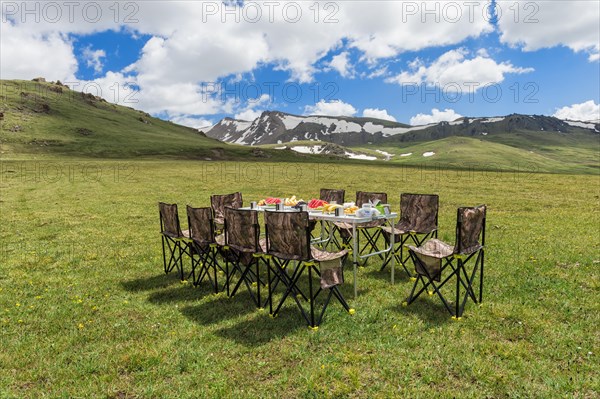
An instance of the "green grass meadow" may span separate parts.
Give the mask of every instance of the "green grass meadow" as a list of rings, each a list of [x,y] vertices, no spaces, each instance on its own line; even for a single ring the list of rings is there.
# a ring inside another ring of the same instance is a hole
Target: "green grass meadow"
[[[0,256],[0,398],[214,398],[218,397],[337,398],[430,397],[505,398],[599,397],[600,307],[600,176],[413,168],[390,165],[237,162],[96,160],[70,158],[0,161]],[[394,286],[389,283],[389,269],[382,273],[374,260],[358,271],[359,297],[352,298],[352,269],[347,269],[343,293],[357,313],[349,316],[338,303],[332,303],[318,332],[309,330],[292,301],[287,303],[277,319],[254,307],[245,291],[230,300],[224,293],[213,295],[207,283],[197,288],[163,272],[157,201],[178,202],[183,226],[185,205],[208,206],[210,194],[242,191],[246,202],[272,196],[316,197],[320,187],[344,188],[350,200],[356,190],[386,191],[396,212],[401,192],[440,194],[440,238],[453,243],[457,206],[488,204],[484,301],[481,307],[468,302],[463,319],[454,322],[436,297],[423,296],[407,308],[401,305],[412,284],[398,267]]]

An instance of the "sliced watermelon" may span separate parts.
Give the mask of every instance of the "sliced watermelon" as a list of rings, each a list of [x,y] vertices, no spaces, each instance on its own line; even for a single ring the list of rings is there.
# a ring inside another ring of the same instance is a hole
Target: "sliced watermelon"
[[[309,201],[308,206],[309,208],[314,209],[322,207],[327,204],[329,203],[325,201],[318,199],[311,199],[313,200]]]
[[[282,201],[281,200],[280,198],[269,197],[265,199],[265,203],[269,205],[278,204]]]

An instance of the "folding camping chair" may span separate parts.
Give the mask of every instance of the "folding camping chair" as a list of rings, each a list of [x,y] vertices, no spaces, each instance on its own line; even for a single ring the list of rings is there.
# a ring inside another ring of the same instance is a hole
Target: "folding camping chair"
[[[486,208],[485,204],[475,207],[462,207],[457,210],[456,241],[454,246],[437,239],[430,239],[419,247],[408,245],[410,256],[414,263],[417,276],[410,294],[404,305],[410,304],[426,289],[431,296],[435,292],[454,319],[460,319],[463,313],[466,302],[470,297],[474,303],[482,303],[483,289],[484,255]],[[456,286],[454,310],[443,296],[441,289],[452,278],[456,278]],[[474,284],[476,275],[479,270],[479,290],[476,297]],[[452,271],[442,282],[442,274],[448,268]],[[415,293],[418,284],[424,285],[421,289]],[[461,286],[465,291],[461,297]],[[434,291],[428,290],[431,285]],[[468,269],[472,263],[472,269]]]
[[[356,228],[358,241],[360,244],[361,235],[367,241],[359,250],[359,254],[361,255],[369,249],[375,252],[379,252],[377,241],[380,237],[382,233],[381,227],[385,222],[385,220],[376,220],[368,222],[356,224]],[[366,192],[358,191],[356,194],[356,206],[360,207],[364,204],[378,200],[383,204],[387,203],[387,194],[379,192]],[[334,223],[334,224],[342,239],[343,246],[350,247],[351,245],[352,233],[352,227],[351,223],[339,222]],[[380,259],[384,260],[383,254],[378,254]]]
[[[344,203],[345,194],[345,190],[341,189],[329,189],[321,188],[320,191],[320,199],[328,202],[329,203],[335,202],[341,205],[342,204]]]
[[[292,297],[310,328],[317,329],[332,298],[335,297],[349,313],[353,314],[354,310],[349,307],[337,285],[343,284],[343,262],[349,251],[331,252],[318,249],[310,245],[310,236],[308,212],[287,212],[265,211],[265,225],[267,237],[267,245],[268,263],[272,259],[279,278],[286,287],[284,294],[272,315],[276,317],[287,298]],[[301,293],[299,285],[300,278],[306,270],[308,275],[308,295],[304,295],[309,303],[309,311],[305,310],[296,293]],[[324,289],[329,291],[319,314],[315,314],[316,301],[319,295]],[[313,274],[320,279],[320,287],[315,291],[313,285]],[[298,262],[293,272],[289,274],[290,267],[288,267],[291,262]],[[273,291],[270,287],[271,298]]]
[[[223,242],[223,237],[215,237],[214,231],[212,211],[211,207],[195,208],[188,205],[187,211],[189,231],[191,241],[190,246],[190,250],[192,265],[192,280],[195,286],[198,286],[206,277],[212,286],[215,293],[219,293],[219,287],[217,275],[218,271],[226,272],[218,262],[217,258],[218,252],[218,242]],[[211,276],[211,270],[213,275]]]
[[[335,202],[340,205],[344,203],[345,195],[345,190],[341,189],[332,189],[320,188],[320,194],[319,198],[330,203]],[[309,222],[311,233],[316,226],[317,222],[316,220],[310,220]],[[330,233],[327,229],[327,224],[323,223],[321,225],[321,229],[325,229],[324,234],[325,235]]]
[[[181,280],[184,281],[184,271],[182,258],[184,254],[190,255],[188,244],[189,234],[189,230],[182,231],[180,225],[178,213],[177,204],[170,204],[159,202],[159,213],[161,229],[161,235],[164,271],[168,273],[177,268]],[[169,255],[169,259],[167,262],[167,249]]]
[[[259,268],[261,261],[267,268],[267,280],[270,280],[270,271],[269,266],[263,257],[266,247],[266,239],[260,239],[260,227],[258,219],[258,212],[255,210],[245,210],[226,207],[224,212],[225,240],[224,249],[228,252],[225,256],[227,263],[232,262],[233,268],[230,275],[228,272],[228,285],[234,274],[238,272],[240,276],[230,295],[232,297],[236,294],[242,283],[245,285],[252,299],[258,308],[262,309],[264,305],[261,298],[261,285],[265,285],[260,279],[260,268]],[[251,288],[256,283],[256,296]],[[255,272],[252,271],[252,266],[255,266]],[[270,300],[269,296],[266,300]]]
[[[223,230],[224,222],[224,213],[226,207],[230,207],[235,209],[240,208],[243,206],[242,192],[236,192],[231,194],[219,195],[211,195],[210,199],[211,201],[211,206],[213,210],[214,214],[215,234],[221,234]]]
[[[381,230],[389,246],[391,233],[395,234],[393,255],[398,263],[402,265],[409,277],[413,277],[407,267],[406,263],[410,259],[410,255],[404,249],[405,245],[410,238],[415,246],[421,246],[428,238],[437,238],[438,218],[439,199],[438,195],[414,194],[402,193],[400,202],[401,216],[399,221],[393,228],[389,226],[382,226]],[[391,254],[382,265],[381,270],[385,268],[391,259]]]

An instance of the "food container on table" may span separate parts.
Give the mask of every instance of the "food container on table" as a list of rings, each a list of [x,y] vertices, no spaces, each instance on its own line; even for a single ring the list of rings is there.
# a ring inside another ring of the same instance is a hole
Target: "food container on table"
[[[356,216],[361,217],[361,218],[365,217],[367,218],[372,216],[373,214],[373,207],[370,205],[372,204],[363,204],[362,208],[361,208],[357,211],[356,212]]]

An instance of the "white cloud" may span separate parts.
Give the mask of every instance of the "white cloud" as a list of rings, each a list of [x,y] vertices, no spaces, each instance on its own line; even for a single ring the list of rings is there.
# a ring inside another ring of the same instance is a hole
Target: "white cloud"
[[[271,103],[271,99],[269,95],[270,94],[263,93],[257,98],[250,98],[247,100],[248,104],[248,108],[253,108],[258,106],[262,106]]]
[[[255,107],[262,107],[270,103],[272,98],[267,94],[263,94],[258,98],[252,98],[248,99],[245,108],[237,111],[234,117],[236,119],[248,121],[252,121],[260,116],[264,110],[256,110]]]
[[[382,77],[387,75],[388,73],[388,67],[389,66],[385,65],[381,67],[374,70],[375,71],[369,72],[366,76],[370,79],[372,79]]]
[[[215,124],[209,120],[199,117],[179,115],[177,116],[171,117],[171,121],[177,124],[194,128],[200,130],[208,128]]]
[[[353,72],[352,66],[348,57],[349,53],[347,52],[343,52],[335,56],[334,56],[329,64],[332,68],[339,72],[341,76],[346,78],[350,77],[354,75],[354,70]]]
[[[433,46],[445,46],[459,43],[470,37],[474,37],[493,31],[493,26],[485,19],[483,11],[483,3],[474,6],[468,2],[443,1],[427,2],[395,1],[351,1],[338,3],[344,15],[343,27],[351,40],[350,44],[364,53],[364,57],[369,60],[392,57],[407,51],[416,51]]]
[[[444,111],[434,108],[430,114],[424,114],[420,113],[410,119],[410,125],[423,125],[445,121],[452,121],[462,117],[463,116],[450,109],[445,109]]]
[[[383,109],[374,109],[368,108],[363,111],[363,117],[367,117],[380,119],[392,121],[396,122],[396,119],[392,116],[388,114],[387,110]]]
[[[321,100],[313,106],[306,106],[304,112],[307,115],[339,116],[353,116],[358,112],[352,105],[339,100],[332,101],[328,102],[324,100]]]
[[[589,52],[589,61],[595,61],[600,59],[600,2],[583,0],[569,1],[553,0],[551,1],[523,1],[503,2],[499,3],[503,15],[497,23],[501,34],[501,42],[514,46],[521,47],[524,51],[529,51],[563,45],[577,52]]]
[[[481,54],[471,59],[465,58],[469,53],[462,48],[446,52],[428,66],[418,58],[409,63],[409,71],[404,71],[393,77],[387,78],[386,82],[402,84],[418,84],[425,83],[429,85],[442,87],[449,91],[456,91],[463,90],[470,91],[479,89],[488,84],[501,83],[504,79],[505,74],[514,73],[519,74],[531,72],[532,68],[515,67],[509,62],[498,63],[494,60]]]
[[[553,116],[560,119],[565,119],[577,121],[596,121],[600,120],[600,104],[596,104],[594,100],[590,100],[579,104],[574,104],[570,106],[566,106],[559,109],[555,112]]]
[[[261,110],[247,109],[243,111],[235,114],[234,118],[240,120],[248,121],[252,121],[259,117],[262,113],[263,111]]]
[[[43,35],[30,32],[25,28],[13,25],[9,22],[0,22],[0,44],[1,48],[0,55],[0,79],[22,79],[27,80],[37,77],[44,77],[49,80],[73,80],[77,69],[77,60],[73,53],[72,43],[63,34],[56,32]]]
[[[171,115],[185,114],[198,115],[209,115],[219,113],[231,113],[234,105],[230,102],[222,102],[220,98],[202,92],[198,85],[191,83],[174,83],[169,85],[161,84],[150,84],[147,82],[141,81],[138,75],[137,82],[140,88],[138,95],[139,101],[139,108],[154,114],[165,112]]]
[[[106,57],[105,51],[101,49],[97,50],[92,50],[90,45],[83,50],[83,56],[85,60],[88,67],[92,67],[96,73],[101,73],[103,68],[103,63],[102,58]]]
[[[114,103],[139,109],[145,109],[139,106],[140,98],[140,94],[135,88],[135,77],[109,71],[102,77],[89,81],[84,81],[75,79],[62,81],[76,91],[81,91],[102,97],[108,101]]]
[[[436,2],[438,20],[420,9],[415,12],[406,9],[404,2],[374,1],[359,1],[318,4],[319,13],[312,2],[283,1],[279,2],[191,2],[134,2],[121,5],[116,23],[114,5],[109,2],[74,3],[73,21],[67,3],[32,2],[26,7],[50,8],[58,6],[63,15],[57,22],[44,18],[37,22],[30,16],[24,18],[20,13],[24,3],[18,2],[11,3],[12,10],[1,8],[11,22],[2,23],[0,41],[2,48],[1,78],[29,78],[40,75],[50,79],[72,80],[78,67],[68,35],[88,35],[109,30],[131,32],[132,36],[146,34],[151,36],[136,63],[121,71],[112,71],[135,76],[139,89],[140,107],[149,112],[185,112],[180,107],[194,114],[201,112],[221,112],[232,107],[231,103],[219,104],[212,101],[201,101],[200,82],[213,82],[230,75],[247,73],[267,64],[289,72],[291,79],[298,82],[313,81],[319,60],[341,47],[354,48],[362,53],[362,59],[372,62],[385,57],[393,57],[405,51],[414,51],[428,47],[457,44],[469,37],[476,37],[493,29],[480,12],[469,13],[465,6],[459,21],[444,19],[446,2]],[[353,72],[343,51],[330,65],[351,76]],[[99,52],[96,58],[90,56],[91,65],[99,69],[101,57]],[[252,6],[261,12],[258,20],[252,20]],[[97,6],[101,8],[98,21],[93,20]],[[382,16],[400,16],[400,24],[396,18],[382,18]],[[294,19],[299,6],[301,10],[298,20]],[[215,12],[209,14],[207,7],[213,7]],[[422,4],[410,3],[423,9]]]

